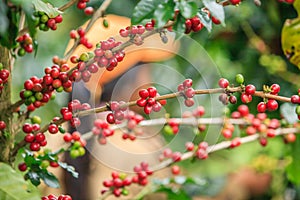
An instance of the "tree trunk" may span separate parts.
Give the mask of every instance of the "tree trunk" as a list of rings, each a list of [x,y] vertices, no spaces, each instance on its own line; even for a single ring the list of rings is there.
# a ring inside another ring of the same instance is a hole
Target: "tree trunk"
[[[8,49],[2,46],[0,46],[0,63],[2,63],[4,68],[5,69],[9,70],[10,74],[9,78],[7,83],[4,84],[4,88],[0,92],[0,120],[4,121],[6,124],[6,128],[4,131],[0,132],[0,162],[4,162],[10,164],[11,164],[10,152],[13,147],[15,134],[13,133],[12,126],[12,122],[13,116],[11,108],[11,78],[12,58],[10,53]]]

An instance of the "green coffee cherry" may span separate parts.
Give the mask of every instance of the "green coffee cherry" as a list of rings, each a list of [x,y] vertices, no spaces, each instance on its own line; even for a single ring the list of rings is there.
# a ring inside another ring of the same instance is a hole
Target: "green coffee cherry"
[[[242,74],[237,74],[235,78],[237,83],[239,84],[243,84],[244,82],[244,78]]]

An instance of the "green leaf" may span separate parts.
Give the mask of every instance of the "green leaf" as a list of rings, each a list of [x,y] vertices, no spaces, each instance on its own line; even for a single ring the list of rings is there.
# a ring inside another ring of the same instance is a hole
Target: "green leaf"
[[[158,27],[162,27],[163,26],[173,17],[174,13],[174,8],[175,4],[173,3],[168,3],[164,4],[159,4],[154,13],[154,18],[156,19],[156,23]]]
[[[3,200],[25,200],[23,199],[30,200],[40,200],[40,196],[39,191],[28,182],[25,181],[21,174],[16,172],[12,167],[4,163],[0,163],[0,199]]]
[[[196,3],[192,1],[180,1],[179,4],[179,8],[180,12],[185,19],[186,17],[186,19],[194,17],[197,13],[198,9],[198,7]]]
[[[31,183],[36,186],[40,185],[41,181],[40,182],[40,177],[38,173],[34,171],[28,171],[25,176],[29,179],[30,179]]]
[[[50,18],[53,18],[62,13],[62,12],[58,10],[58,8],[53,7],[50,3],[46,3],[40,0],[33,0],[32,3],[34,6],[36,10],[45,12]]]
[[[166,194],[167,194],[168,198],[166,199],[179,200],[189,200],[192,198],[190,197],[186,194],[184,190],[180,189],[176,190],[171,190],[173,189],[166,187],[162,186],[157,190],[154,192],[162,192]]]
[[[288,179],[295,184],[299,185],[300,183],[300,148],[300,139],[298,136],[295,142],[291,144],[292,148],[290,154],[292,156],[292,160],[291,164],[287,166],[286,170]]]
[[[220,20],[223,26],[225,26],[225,18],[224,7],[221,5],[215,2],[217,1],[214,0],[203,0],[203,3],[206,8],[211,12],[211,14],[219,20]]]
[[[74,167],[70,165],[66,164],[68,163],[59,162],[58,163],[60,166],[61,167],[67,171],[67,172],[71,173],[73,177],[78,178],[79,174],[80,173],[76,172]]]
[[[137,24],[141,22],[142,20],[147,19],[151,19],[153,14],[155,10],[161,2],[160,0],[141,0],[136,6],[133,11],[133,14],[131,18],[131,23],[133,24]]]
[[[176,35],[176,39],[177,39],[183,35],[184,33],[186,28],[185,23],[185,18],[180,14],[178,14],[177,19],[175,22],[175,24],[173,26],[173,30],[175,31]]]
[[[199,17],[201,22],[208,31],[211,32],[212,26],[212,21],[207,12],[201,11],[198,13],[198,17]]]
[[[300,11],[300,0],[295,0],[293,4],[294,7],[298,14],[299,17]]]
[[[42,170],[38,172],[39,177],[43,180],[46,185],[53,188],[58,188],[60,187],[58,179],[50,172],[45,169]]]

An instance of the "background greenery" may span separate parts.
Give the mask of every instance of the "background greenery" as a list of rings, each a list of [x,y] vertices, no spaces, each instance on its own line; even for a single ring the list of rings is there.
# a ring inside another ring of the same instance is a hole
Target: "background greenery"
[[[210,34],[205,30],[191,36],[196,41],[203,46],[213,60],[217,65],[221,75],[232,81],[237,73],[243,73],[246,79],[246,83],[251,83],[258,87],[258,88],[264,84],[270,85],[273,83],[279,83],[281,87],[280,95],[289,96],[296,93],[298,86],[291,83],[277,74],[272,72],[272,66],[263,67],[259,61],[262,55],[250,42],[254,35],[249,32],[249,27],[251,27],[252,31],[264,41],[266,45],[270,47],[270,52],[280,56],[281,60],[285,61],[287,65],[287,70],[294,73],[298,73],[298,69],[294,66],[288,63],[282,52],[280,44],[280,35],[283,24],[286,19],[296,17],[296,13],[292,6],[287,4],[279,3],[275,0],[263,1],[261,7],[256,7],[252,1],[244,1],[239,7],[229,6],[225,8],[226,22],[226,27],[219,26],[215,26]],[[185,188],[189,194],[207,194],[211,195],[217,193],[224,183],[224,178],[228,173],[236,170],[245,165],[253,165],[261,155],[266,155],[277,160],[283,158],[290,147],[288,145],[284,145],[280,138],[269,140],[270,144],[263,149],[257,142],[245,145],[237,149],[231,150],[225,150],[221,152],[215,153],[206,161],[198,161],[192,164],[188,160],[179,165],[184,166],[184,173],[188,176],[197,177],[202,180],[211,180],[215,187],[208,189],[207,185],[210,181],[204,183],[200,181],[198,189]],[[24,80],[33,75],[41,76],[45,67],[51,65],[51,59],[53,55],[63,56],[64,50],[69,39],[69,31],[77,27],[88,19],[83,13],[77,9],[73,8],[65,12],[63,25],[58,25],[58,31],[39,32],[37,37],[39,45],[38,52],[36,56],[29,54],[22,58],[17,59],[13,75],[14,91],[20,91]],[[122,0],[122,4],[120,1],[113,1],[107,12],[130,17],[134,7],[138,1],[128,0]],[[59,114],[59,109],[49,109],[50,107],[57,108],[65,104],[68,96],[64,94],[57,94],[57,100],[46,106],[38,110],[37,114],[43,114],[44,123],[55,115]],[[265,169],[281,175],[272,181],[277,183],[270,191],[268,198],[276,196],[280,196],[288,185],[283,170],[272,166]],[[179,56],[170,61],[166,61],[165,64],[173,63],[171,65],[183,74],[189,75],[196,83],[201,77],[193,76],[189,67],[181,67],[187,64]],[[256,105],[261,100],[255,97],[253,101],[249,106],[251,111],[256,113]],[[176,107],[176,103],[170,103],[167,108],[172,117],[179,114],[172,111],[177,109],[169,109]],[[189,50],[189,56],[197,58],[197,50]],[[52,3],[57,6],[64,4],[66,1],[53,0]],[[90,1],[90,5],[95,6],[99,5],[103,1],[94,1]],[[280,116],[280,111],[270,114],[278,119]],[[242,102],[239,101],[237,105],[229,106],[232,111]],[[18,100],[18,92],[15,92],[13,99]],[[183,132],[191,132],[194,130],[190,130],[183,129]],[[178,148],[179,144],[174,144],[174,149]],[[167,74],[159,74],[162,76],[167,78]],[[173,84],[177,85],[181,80],[178,80]],[[167,141],[171,136],[165,136]],[[207,102],[203,101],[204,106]]]

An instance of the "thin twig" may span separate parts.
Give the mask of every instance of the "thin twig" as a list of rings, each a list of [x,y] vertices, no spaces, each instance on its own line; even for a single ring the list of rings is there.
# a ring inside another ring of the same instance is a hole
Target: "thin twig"
[[[88,33],[91,28],[95,22],[96,22],[98,18],[103,17],[104,14],[106,10],[112,1],[113,0],[105,0],[93,15],[87,26],[85,30],[86,33]],[[74,43],[73,45],[67,53],[65,54],[64,59],[66,59],[67,60],[73,53],[80,43],[80,41],[78,38]]]

